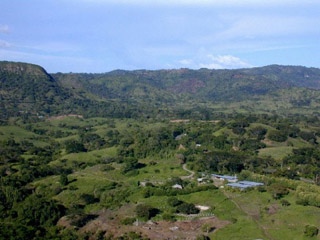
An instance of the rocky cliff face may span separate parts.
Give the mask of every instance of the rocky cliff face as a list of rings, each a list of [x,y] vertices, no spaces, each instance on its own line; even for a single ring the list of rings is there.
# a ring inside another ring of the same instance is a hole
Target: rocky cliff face
[[[46,77],[52,78],[43,68],[37,65],[25,63],[13,62],[9,62],[3,61],[5,62],[0,62],[0,72],[3,73],[7,72],[8,73],[20,75],[29,75],[41,77],[41,76]]]

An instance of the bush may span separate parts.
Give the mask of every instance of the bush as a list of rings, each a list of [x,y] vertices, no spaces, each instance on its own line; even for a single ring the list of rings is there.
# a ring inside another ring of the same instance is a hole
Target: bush
[[[166,221],[175,222],[176,220],[175,216],[169,213],[165,213],[162,215],[162,219]]]
[[[175,197],[169,197],[167,201],[168,205],[172,207],[177,207],[177,206],[182,204],[184,202],[180,200]]]
[[[177,211],[180,213],[189,214],[196,214],[200,212],[201,211],[197,208],[196,208],[194,204],[190,203],[187,203],[185,202],[181,204],[177,207]]]
[[[67,174],[64,173],[60,175],[60,183],[63,187],[64,186],[68,185],[69,181],[68,180]]]
[[[132,217],[128,217],[126,218],[121,220],[121,224],[126,225],[132,225],[136,220],[137,219]]]
[[[205,235],[200,235],[198,236],[197,236],[196,240],[210,240],[210,237],[209,237]]]
[[[287,140],[287,136],[286,132],[277,130],[270,130],[268,133],[268,138],[273,141],[279,142],[283,142]]]
[[[72,216],[71,226],[72,225],[76,227],[80,227],[78,228],[85,226],[89,221],[93,220],[99,216],[92,214],[80,214],[76,216]]]
[[[85,205],[90,204],[91,204],[95,203],[99,201],[100,200],[96,198],[91,194],[87,194],[85,193],[80,195],[80,199],[84,202]]]
[[[101,169],[101,170],[106,172],[111,171],[116,169],[114,167],[110,165],[105,165],[107,166],[103,166]]]
[[[290,206],[291,205],[290,202],[285,199],[282,199],[281,201],[281,205],[284,206]]]
[[[269,187],[271,194],[272,192],[272,197],[275,199],[279,199],[288,194],[289,192],[288,188],[285,186],[279,183],[275,183],[273,184]]]
[[[155,216],[159,213],[159,210],[148,205],[144,204],[140,204],[136,206],[136,211],[137,217],[141,218],[145,220],[148,220]]]
[[[308,237],[313,237],[318,235],[319,230],[318,228],[314,226],[307,225],[305,226],[304,235]]]

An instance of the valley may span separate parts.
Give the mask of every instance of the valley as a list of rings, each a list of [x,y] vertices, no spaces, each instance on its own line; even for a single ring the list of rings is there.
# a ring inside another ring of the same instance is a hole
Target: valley
[[[41,67],[22,63],[1,62],[0,67],[1,124],[0,129],[0,239],[203,239],[319,239],[320,219],[320,121],[318,111],[320,104],[319,92],[320,70],[311,68],[282,66],[275,65],[261,68],[230,70],[189,69],[149,71],[145,70],[129,71],[119,70],[103,74],[47,73]],[[227,181],[216,181],[211,174],[236,176],[239,180],[259,182],[264,185],[241,190],[227,185]]]

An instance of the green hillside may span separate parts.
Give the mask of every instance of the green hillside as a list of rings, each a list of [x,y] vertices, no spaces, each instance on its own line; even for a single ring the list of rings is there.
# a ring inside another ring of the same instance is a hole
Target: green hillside
[[[101,74],[53,74],[54,78],[58,80],[62,85],[75,90],[86,92],[88,95],[98,97],[102,100],[119,100],[134,104],[146,110],[156,108],[166,115],[173,114],[178,117],[185,117],[193,112],[191,117],[206,118],[211,118],[214,112],[251,112],[255,110],[259,112],[278,112],[282,114],[299,113],[299,108],[304,108],[303,114],[311,114],[319,112],[320,96],[318,90],[320,83],[320,70],[313,68],[271,65],[266,67],[234,70],[211,70],[207,69],[193,70],[187,69],[150,71],[146,70],[128,71],[119,70]],[[152,111],[148,114],[158,114]]]
[[[0,93],[2,117],[6,119],[11,116],[32,115],[50,116],[62,114],[78,114],[87,116],[118,117],[161,117],[211,119],[220,114],[229,114],[235,112],[244,112],[275,113],[284,115],[297,114],[319,114],[320,102],[320,95],[318,89],[320,85],[320,69],[295,66],[284,66],[274,65],[258,68],[231,70],[215,70],[205,69],[193,70],[187,69],[150,71],[146,70],[127,71],[118,70],[107,73],[92,74],[82,73],[62,73],[48,74],[42,67],[24,63],[0,62],[0,76],[1,86]]]

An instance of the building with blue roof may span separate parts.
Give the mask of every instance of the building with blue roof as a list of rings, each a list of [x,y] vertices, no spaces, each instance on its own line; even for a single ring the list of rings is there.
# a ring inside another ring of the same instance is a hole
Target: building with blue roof
[[[260,182],[246,181],[238,181],[240,182],[231,183],[227,184],[227,186],[243,189],[250,188],[254,187],[263,186],[264,184]]]

